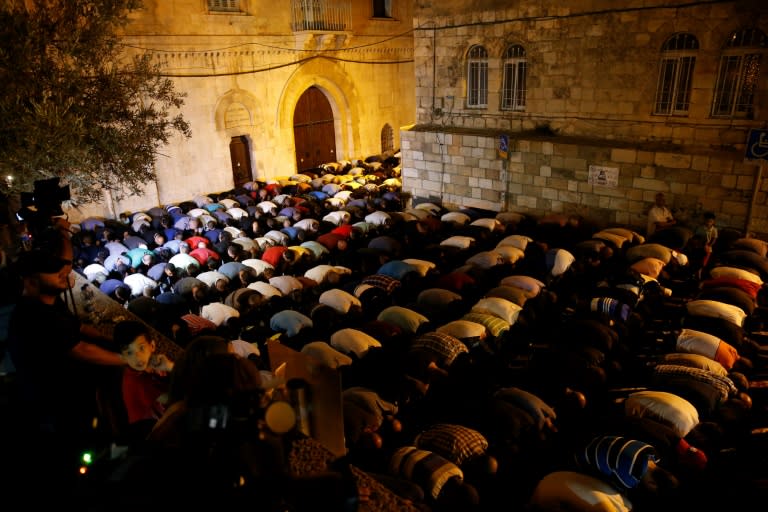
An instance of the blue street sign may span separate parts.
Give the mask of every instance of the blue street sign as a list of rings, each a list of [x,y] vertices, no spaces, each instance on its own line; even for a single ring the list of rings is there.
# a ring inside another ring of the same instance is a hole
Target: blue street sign
[[[509,136],[505,134],[499,136],[499,141],[498,150],[497,150],[499,158],[504,159],[508,159],[509,147]]]
[[[748,135],[745,158],[751,160],[759,159],[768,160],[768,130],[760,129],[751,129]]]

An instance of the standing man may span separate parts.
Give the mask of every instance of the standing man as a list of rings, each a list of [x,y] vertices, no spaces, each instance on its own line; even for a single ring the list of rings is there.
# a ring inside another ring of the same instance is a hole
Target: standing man
[[[108,370],[121,368],[125,364],[120,354],[87,340],[97,333],[93,326],[84,326],[63,300],[63,293],[70,290],[73,264],[73,249],[66,228],[47,227],[37,236],[35,247],[21,254],[16,262],[22,285],[21,292],[9,319],[8,348],[15,370],[14,391],[11,404],[18,413],[12,417],[19,428],[12,437],[5,440],[10,448],[22,450],[18,457],[11,457],[15,477],[30,481],[44,482],[53,496],[63,496],[54,491],[67,492],[77,476],[78,456],[84,449],[93,447],[99,383],[108,381]]]
[[[650,237],[652,234],[658,230],[674,226],[677,223],[671,211],[666,205],[666,195],[662,192],[658,192],[655,197],[655,203],[650,209],[648,213],[648,221],[646,234],[646,238]]]

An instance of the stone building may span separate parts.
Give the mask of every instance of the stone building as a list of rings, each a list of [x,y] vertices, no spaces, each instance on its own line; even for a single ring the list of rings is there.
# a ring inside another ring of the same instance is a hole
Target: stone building
[[[416,123],[402,132],[403,186],[416,200],[429,199],[451,206],[515,211],[532,214],[555,212],[579,214],[605,224],[645,228],[645,215],[657,191],[664,191],[679,219],[695,225],[707,209],[716,212],[718,225],[768,234],[768,183],[757,160],[745,156],[768,156],[768,137],[752,129],[768,129],[768,38],[768,3],[761,1],[566,0],[562,1],[420,0],[414,10]]]
[[[127,51],[149,51],[164,75],[172,77],[178,91],[187,93],[182,112],[191,125],[192,139],[174,139],[156,164],[157,180],[139,194],[117,203],[108,197],[103,205],[93,205],[71,213],[70,217],[141,211],[153,206],[186,200],[198,194],[229,190],[249,180],[284,177],[329,161],[358,158],[400,148],[400,126],[413,123],[415,108],[411,1],[390,0],[144,0],[144,8],[134,14],[121,39]]]

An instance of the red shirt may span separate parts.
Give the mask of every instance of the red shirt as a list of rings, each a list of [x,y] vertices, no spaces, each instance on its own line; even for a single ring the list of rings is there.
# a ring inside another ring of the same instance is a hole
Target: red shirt
[[[337,247],[337,241],[344,238],[337,234],[329,232],[319,236],[316,239],[317,242],[321,244],[325,247],[330,251],[335,251]]]
[[[197,249],[201,241],[207,248],[210,244],[210,241],[206,238],[202,236],[192,236],[183,241],[185,241],[191,249]]]
[[[341,236],[345,239],[349,239],[353,230],[356,229],[352,225],[346,224],[333,229],[331,233]]]
[[[450,272],[439,277],[436,283],[436,286],[453,291],[460,291],[466,285],[472,285],[476,283],[475,279],[468,275],[462,272]]]
[[[206,265],[209,258],[220,260],[220,255],[216,252],[206,247],[202,248],[198,248],[190,251],[189,255],[196,259],[202,266]]]
[[[168,390],[168,380],[153,373],[138,371],[127,367],[123,370],[122,389],[123,400],[127,413],[129,424],[144,420],[152,419],[157,420],[163,413],[165,408],[157,399]]]
[[[279,266],[282,261],[282,255],[289,249],[284,246],[274,246],[266,249],[261,256],[261,260],[266,262],[276,268]]]
[[[282,189],[282,188],[279,184],[275,183],[267,184],[264,188],[268,193],[270,197],[274,197],[280,194]]]

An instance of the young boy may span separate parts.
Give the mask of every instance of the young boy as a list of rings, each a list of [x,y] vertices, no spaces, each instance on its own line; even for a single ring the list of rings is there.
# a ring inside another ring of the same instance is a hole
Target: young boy
[[[699,237],[702,240],[705,253],[702,263],[702,267],[706,267],[711,255],[713,247],[718,237],[718,231],[715,225],[715,214],[712,212],[705,212],[703,216],[704,220],[704,224],[700,226],[696,229],[695,236]]]
[[[129,366],[123,369],[122,384],[122,395],[127,414],[129,439],[143,439],[164,412],[166,395],[168,388],[168,373],[173,367],[173,363],[166,355],[156,353],[156,342],[152,339],[149,327],[140,321],[126,320],[118,323],[115,327],[113,337],[122,357]]]

